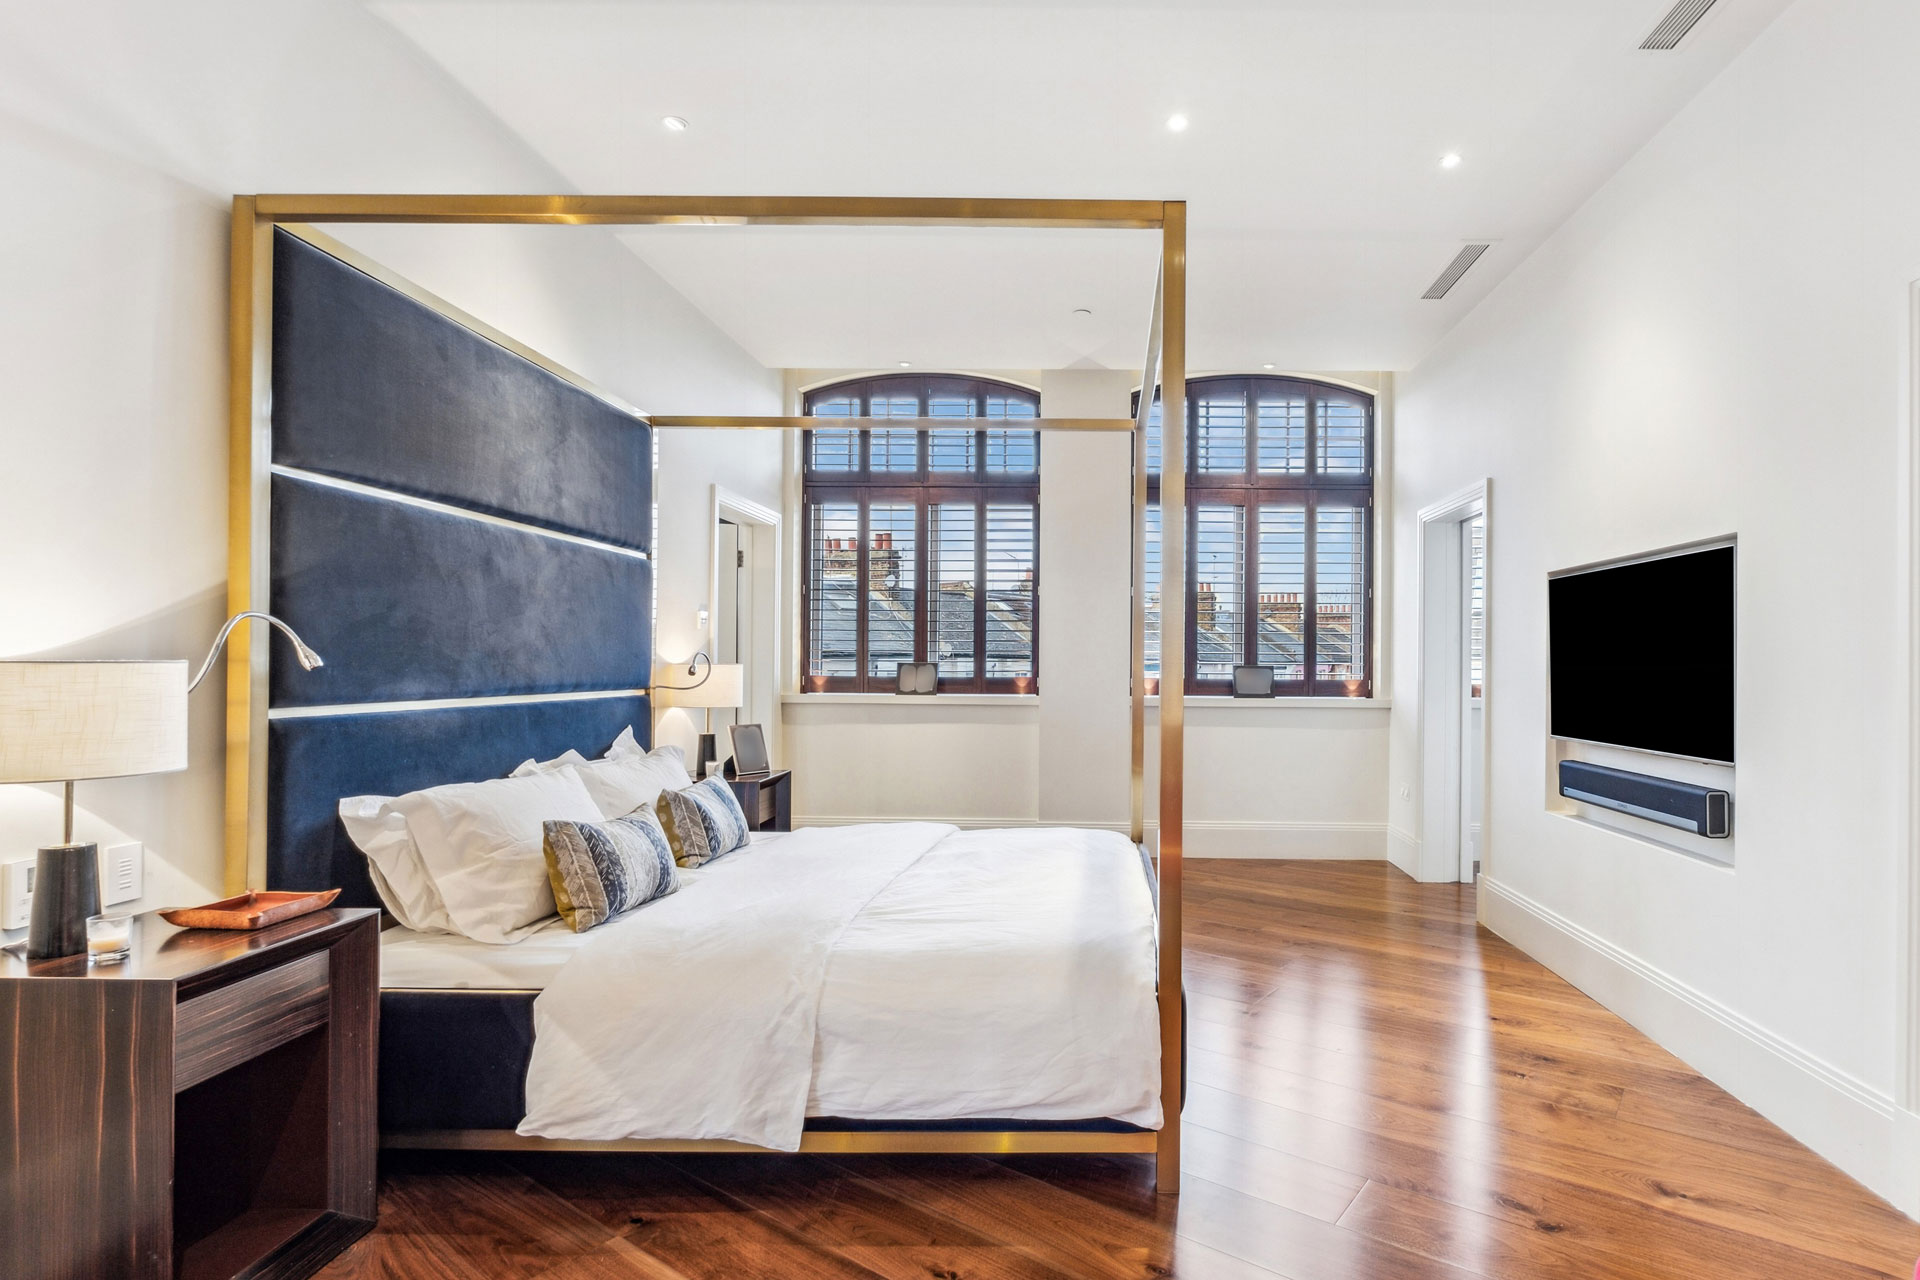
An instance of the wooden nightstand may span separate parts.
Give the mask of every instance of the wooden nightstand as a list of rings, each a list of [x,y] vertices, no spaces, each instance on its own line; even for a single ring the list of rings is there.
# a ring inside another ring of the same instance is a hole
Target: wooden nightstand
[[[780,769],[761,774],[727,779],[745,814],[750,831],[791,831],[791,770]]]
[[[0,954],[0,1098],[11,1100],[0,1120],[0,1271],[9,1280],[279,1278],[308,1276],[373,1225],[375,1212],[378,912],[335,908],[251,932],[178,930],[152,914],[135,919],[132,955],[122,964],[89,966],[86,955],[39,961]]]

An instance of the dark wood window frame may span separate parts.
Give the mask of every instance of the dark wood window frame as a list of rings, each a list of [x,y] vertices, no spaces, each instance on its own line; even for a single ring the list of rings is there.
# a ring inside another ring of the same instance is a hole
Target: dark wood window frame
[[[869,658],[869,575],[874,547],[869,514],[874,503],[912,504],[914,511],[914,580],[913,661],[928,661],[935,589],[929,589],[937,566],[929,540],[931,508],[947,504],[973,504],[975,549],[971,676],[940,676],[939,693],[1037,694],[1040,638],[1038,560],[1040,529],[1039,440],[1034,432],[1032,471],[992,471],[987,423],[1006,423],[1004,430],[1017,431],[1021,417],[1038,417],[1038,393],[1026,387],[989,379],[941,375],[907,374],[878,376],[816,387],[804,394],[803,411],[813,417],[821,404],[850,401],[848,416],[868,418],[873,398],[914,399],[919,414],[928,415],[929,398],[972,400],[972,415],[955,415],[955,422],[976,421],[970,470],[933,468],[931,431],[917,431],[913,470],[874,468],[870,433],[856,442],[857,468],[815,468],[815,431],[803,432],[801,525],[802,567],[802,633],[799,686],[803,693],[894,692],[894,673],[871,674]],[[1033,535],[1029,627],[1030,671],[1026,676],[988,677],[988,506],[1021,505],[1031,510]],[[818,674],[810,669],[815,645],[815,512],[824,503],[852,504],[857,508],[854,676]],[[1023,411],[1019,416],[989,416],[989,400],[1009,401]]]
[[[1250,513],[1242,519],[1241,663],[1258,663],[1260,591],[1258,508],[1262,505],[1298,505],[1304,507],[1303,680],[1275,680],[1276,696],[1371,698],[1373,686],[1374,548],[1373,497],[1376,445],[1376,403],[1373,395],[1355,388],[1305,379],[1264,376],[1226,376],[1190,379],[1187,384],[1186,631],[1185,689],[1189,696],[1231,696],[1231,676],[1203,679],[1198,675],[1198,520],[1202,505],[1235,505]],[[1361,675],[1356,680],[1318,677],[1319,607],[1316,555],[1319,515],[1323,508],[1359,510],[1363,590],[1358,612],[1361,628]],[[1262,392],[1306,397],[1305,470],[1298,472],[1260,472],[1256,399]],[[1199,404],[1238,390],[1245,405],[1245,469],[1236,472],[1196,471]],[[1362,406],[1364,465],[1357,471],[1321,471],[1323,402],[1335,400]],[[1156,468],[1148,476],[1148,502],[1158,507],[1161,476]],[[1158,692],[1158,678],[1149,677],[1149,692]]]

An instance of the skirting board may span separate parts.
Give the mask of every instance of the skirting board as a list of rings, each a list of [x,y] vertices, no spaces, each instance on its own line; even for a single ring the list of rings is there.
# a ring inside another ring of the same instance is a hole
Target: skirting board
[[[1824,1061],[1661,970],[1498,881],[1481,876],[1480,917],[1489,929],[1554,971],[1827,1160],[1911,1217],[1920,1217],[1920,1119],[1900,1108],[1892,1097]]]
[[[1417,880],[1420,854],[1420,840],[1412,833],[1398,827],[1389,825],[1386,829],[1386,858],[1396,869]]]
[[[1232,858],[1286,860],[1379,860],[1387,854],[1387,827],[1381,823],[1242,822],[1189,820],[1185,824],[1185,856],[1193,858]],[[1064,819],[961,818],[893,815],[880,816],[796,815],[795,826],[836,826],[878,822],[923,821],[948,823],[966,829],[1070,827],[1125,831],[1125,823]],[[1151,821],[1146,826],[1150,842],[1157,827]]]

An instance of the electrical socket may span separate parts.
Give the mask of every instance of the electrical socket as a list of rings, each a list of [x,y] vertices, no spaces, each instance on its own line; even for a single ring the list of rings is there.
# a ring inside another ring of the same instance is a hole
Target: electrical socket
[[[28,858],[0,864],[0,928],[9,929],[26,928],[30,922],[34,875],[37,858]]]
[[[139,843],[127,843],[109,847],[105,850],[101,872],[101,900],[103,905],[112,905],[140,898],[144,890],[144,868],[143,845]]]

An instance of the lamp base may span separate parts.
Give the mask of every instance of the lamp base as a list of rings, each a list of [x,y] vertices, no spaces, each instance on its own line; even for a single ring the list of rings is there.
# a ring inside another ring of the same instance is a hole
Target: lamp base
[[[717,762],[716,734],[709,732],[700,734],[697,752],[695,779],[705,778],[710,771],[709,766]]]
[[[29,959],[56,958],[87,951],[86,918],[100,913],[97,847],[93,842],[39,848],[37,854],[27,949]]]

